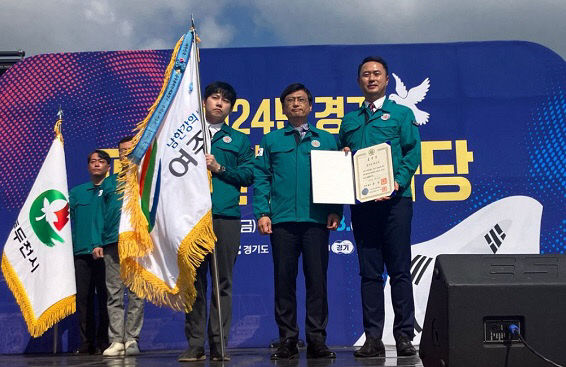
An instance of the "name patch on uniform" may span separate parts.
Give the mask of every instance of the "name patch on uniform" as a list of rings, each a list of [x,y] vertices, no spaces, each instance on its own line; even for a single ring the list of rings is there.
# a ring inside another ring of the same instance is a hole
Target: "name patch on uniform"
[[[226,143],[230,143],[232,140],[233,139],[229,136],[224,136],[222,140]]]
[[[311,143],[311,145],[316,148],[320,147],[321,143],[320,145],[320,141],[319,141],[315,139],[316,140],[312,140]]]
[[[389,119],[390,118],[390,114],[388,113],[384,113],[381,117],[381,119],[385,121]]]

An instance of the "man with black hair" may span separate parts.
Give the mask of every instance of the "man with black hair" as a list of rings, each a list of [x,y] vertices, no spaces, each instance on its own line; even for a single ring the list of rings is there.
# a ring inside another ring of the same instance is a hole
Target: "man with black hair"
[[[87,166],[91,181],[77,186],[70,190],[69,197],[76,283],[77,292],[76,297],[77,309],[79,317],[81,342],[80,348],[75,352],[93,354],[103,351],[108,345],[108,327],[107,298],[105,279],[105,271],[102,235],[103,228],[102,203],[102,198],[104,191],[102,184],[110,168],[110,157],[105,151],[95,150],[88,155]],[[95,292],[98,304],[99,323],[97,327],[95,320]]]
[[[232,109],[236,100],[236,92],[232,86],[224,82],[214,82],[205,88],[203,104],[205,109],[206,127],[204,132],[211,137],[211,151],[206,156],[207,169],[212,172],[212,201],[213,227],[217,239],[215,250],[218,266],[218,277],[224,345],[228,339],[232,314],[232,272],[240,244],[241,216],[239,205],[240,189],[251,185],[253,181],[253,155],[249,139],[246,135],[235,130],[224,122]],[[207,318],[207,280],[208,270],[211,265],[211,255],[208,255],[198,269],[195,284],[197,296],[191,312],[186,314],[185,333],[190,347],[177,358],[181,362],[201,361],[206,358],[204,350],[206,328],[208,319],[208,339],[211,360],[215,361],[230,360],[228,355],[221,356],[220,327],[218,317],[218,308],[214,295],[211,301],[209,314]],[[212,295],[217,291],[213,282]]]
[[[118,249],[119,229],[122,205],[122,195],[117,191],[118,185],[118,174],[113,174],[104,180],[103,187],[102,207],[104,222],[104,228],[102,234],[102,240],[104,244],[104,259],[106,272],[107,304],[109,319],[108,335],[111,345],[103,352],[103,356],[124,356],[136,355],[140,353],[138,343],[141,330],[143,323],[144,301],[128,288],[128,299],[126,320],[124,320],[125,314],[124,295],[125,287],[120,276],[120,262]],[[118,147],[120,162],[127,165],[127,158],[125,153],[131,149],[133,137],[127,137],[120,140]]]
[[[297,320],[296,285],[299,257],[303,255],[303,269],[306,286],[306,307],[307,311],[305,328],[308,358],[336,358],[335,354],[326,347],[326,327],[328,320],[327,281],[329,230],[335,230],[341,218],[343,208],[338,205],[316,204],[312,201],[310,155],[311,150],[337,150],[336,140],[331,134],[308,123],[308,116],[312,110],[313,99],[310,92],[303,84],[295,83],[286,87],[280,95],[283,110],[289,121],[286,127],[271,132],[263,137],[255,162],[254,210],[260,233],[270,235],[274,267],[275,299],[275,318],[279,329],[280,343],[278,348],[271,356],[272,361],[298,358],[297,342],[299,335]]]
[[[385,94],[388,81],[388,71],[386,62],[380,57],[370,56],[361,61],[358,67],[357,81],[366,99],[359,109],[349,113],[343,118],[339,132],[340,146],[346,151],[354,151],[385,142],[391,145],[395,192],[391,196],[351,206],[351,218],[360,267],[363,322],[366,340],[362,348],[353,353],[356,358],[370,358],[386,355],[382,339],[385,314],[384,307],[384,275],[385,269],[390,279],[392,304],[395,315],[393,329],[398,357],[415,355],[416,351],[411,342],[414,335],[414,304],[410,269],[411,261],[410,237],[411,233],[412,208],[411,179],[421,159],[420,150],[420,137],[413,113],[410,109],[386,98]]]

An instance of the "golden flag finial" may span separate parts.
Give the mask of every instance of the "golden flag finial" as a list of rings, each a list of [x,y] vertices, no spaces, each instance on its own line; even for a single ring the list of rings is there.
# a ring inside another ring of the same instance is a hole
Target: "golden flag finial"
[[[57,120],[54,127],[55,137],[59,139],[62,143],[64,142],[63,137],[61,131],[61,127],[63,120],[63,111],[60,105],[59,108],[57,115]]]

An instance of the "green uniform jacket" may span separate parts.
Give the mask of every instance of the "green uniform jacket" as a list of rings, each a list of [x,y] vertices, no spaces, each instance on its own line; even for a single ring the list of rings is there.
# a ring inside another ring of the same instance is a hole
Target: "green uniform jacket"
[[[106,178],[102,184],[103,191],[102,202],[102,209],[104,224],[102,235],[102,243],[106,245],[107,244],[118,243],[119,229],[122,205],[122,200],[121,195],[116,192],[117,188],[117,179],[118,175],[114,174]]]
[[[367,147],[386,142],[391,145],[394,179],[399,185],[399,190],[397,194],[406,197],[411,197],[410,182],[421,160],[421,148],[419,130],[414,124],[415,118],[410,109],[386,98],[381,109],[372,114],[369,109],[363,106],[357,110],[349,113],[343,118],[339,133],[340,148],[349,147],[353,152]]]
[[[103,190],[102,186],[94,186],[90,181],[72,188],[69,194],[72,235],[74,255],[91,254],[95,247],[100,247],[103,245],[102,238],[103,222],[102,207],[102,200]]]
[[[298,144],[295,137],[297,133],[289,123],[285,128],[273,131],[263,137],[258,154],[255,160],[254,173],[255,178],[254,189],[254,214],[258,219],[262,216],[269,216],[273,224],[284,222],[312,222],[326,224],[328,214],[333,213],[342,216],[342,205],[314,204],[312,200],[310,150],[338,150],[335,138],[329,133],[309,125],[309,129],[302,140]]]
[[[212,175],[212,211],[214,215],[219,215],[238,218],[242,215],[239,205],[240,188],[250,186],[253,182],[253,153],[248,136],[236,130],[225,124],[223,124],[221,129],[214,136],[211,142],[211,152],[219,164],[225,167],[225,171]]]

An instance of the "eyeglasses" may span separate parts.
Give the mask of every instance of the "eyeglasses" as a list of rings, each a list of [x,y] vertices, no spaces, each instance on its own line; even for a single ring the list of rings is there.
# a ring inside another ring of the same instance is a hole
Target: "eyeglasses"
[[[308,101],[308,99],[303,97],[286,97],[284,101],[286,102],[284,103],[290,104],[294,103],[296,101],[301,104],[306,104]]]

